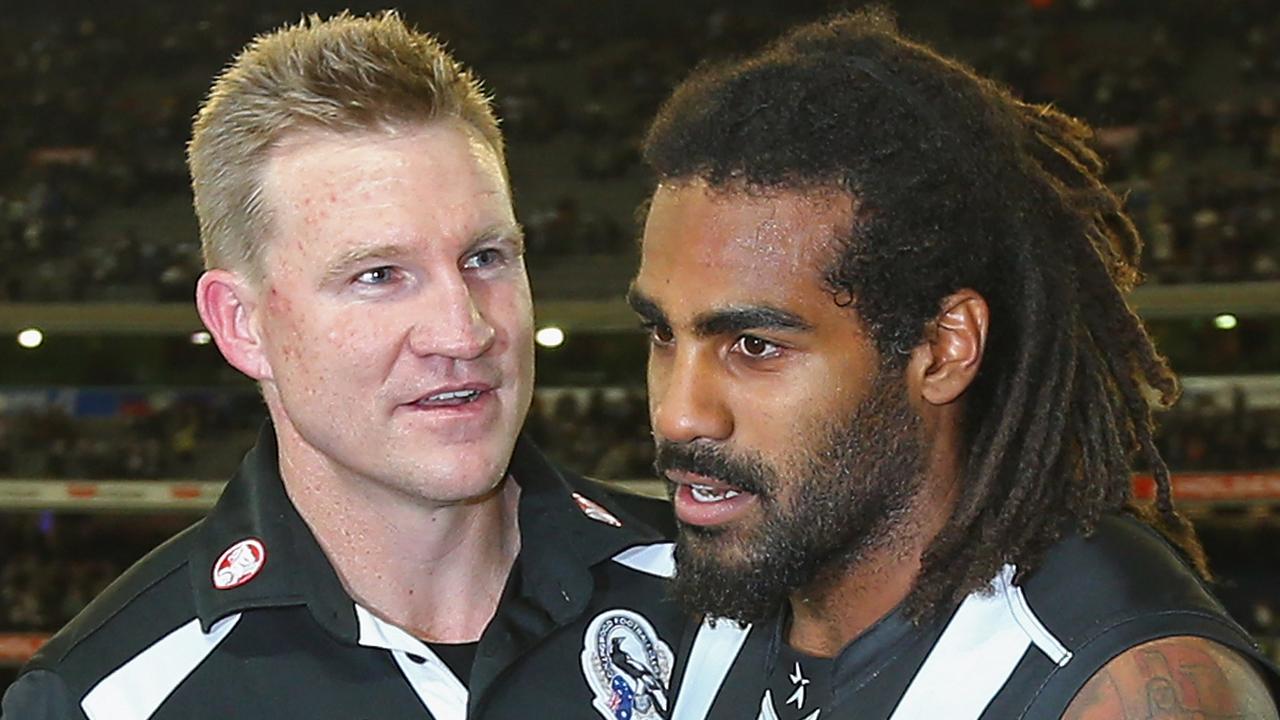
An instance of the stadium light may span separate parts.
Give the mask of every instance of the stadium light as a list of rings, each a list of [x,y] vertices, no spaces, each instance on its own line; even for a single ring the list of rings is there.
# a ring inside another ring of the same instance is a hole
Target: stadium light
[[[17,342],[22,348],[33,349],[40,346],[43,342],[44,336],[42,331],[36,328],[28,328],[19,332],[17,336]]]
[[[1230,330],[1236,328],[1238,324],[1238,320],[1235,315],[1228,313],[1218,314],[1214,319],[1214,323],[1215,327],[1221,330]]]
[[[565,332],[556,326],[548,326],[538,330],[535,335],[535,342],[541,346],[548,348],[553,348],[561,346],[565,339]]]

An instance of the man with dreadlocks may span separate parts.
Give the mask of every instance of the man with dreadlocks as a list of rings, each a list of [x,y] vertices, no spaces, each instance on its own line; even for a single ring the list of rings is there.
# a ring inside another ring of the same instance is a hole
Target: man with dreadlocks
[[[1168,470],[1155,449],[1150,403],[1173,403],[1179,384],[1124,298],[1136,283],[1140,241],[1117,196],[1104,185],[1086,126],[1049,107],[1024,103],[962,65],[902,37],[883,12],[865,11],[796,29],[751,58],[698,70],[666,102],[645,140],[645,157],[658,176],[643,236],[641,266],[628,297],[652,338],[648,374],[659,471],[669,480],[681,531],[675,554],[675,595],[704,620],[681,649],[672,718],[758,718],[1275,718],[1276,672],[1205,588],[1203,558],[1189,525],[1172,508]],[[1135,454],[1152,467],[1159,490],[1154,509],[1134,505],[1130,476]]]

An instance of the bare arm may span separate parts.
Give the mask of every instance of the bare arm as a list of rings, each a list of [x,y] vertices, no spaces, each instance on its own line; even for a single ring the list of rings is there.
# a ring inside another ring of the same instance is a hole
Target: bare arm
[[[1215,642],[1201,638],[1180,636],[1153,641],[1130,649],[1113,659],[1092,677],[1078,693],[1063,716],[1065,720],[1280,720],[1275,703],[1257,669],[1242,655]]]

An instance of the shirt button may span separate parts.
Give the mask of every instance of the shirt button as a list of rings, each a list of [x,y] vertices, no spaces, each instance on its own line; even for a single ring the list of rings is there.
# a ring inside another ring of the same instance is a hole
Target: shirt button
[[[426,658],[416,654],[410,653],[406,653],[407,656],[413,663],[421,665],[426,663]]]

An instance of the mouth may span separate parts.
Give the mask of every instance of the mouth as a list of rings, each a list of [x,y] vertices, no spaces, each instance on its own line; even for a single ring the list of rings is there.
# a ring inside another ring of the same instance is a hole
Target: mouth
[[[686,524],[705,526],[722,525],[738,518],[745,513],[757,499],[756,495],[715,479],[683,471],[671,470],[666,473],[667,479],[675,485],[674,502],[677,517]]]
[[[405,404],[410,407],[424,409],[443,409],[460,407],[472,404],[490,395],[494,390],[493,386],[480,383],[471,383],[462,385],[437,388]]]
[[[694,484],[689,486],[692,499],[696,502],[703,503],[703,504],[720,502],[741,495],[740,491],[725,489],[718,489],[706,485]]]

